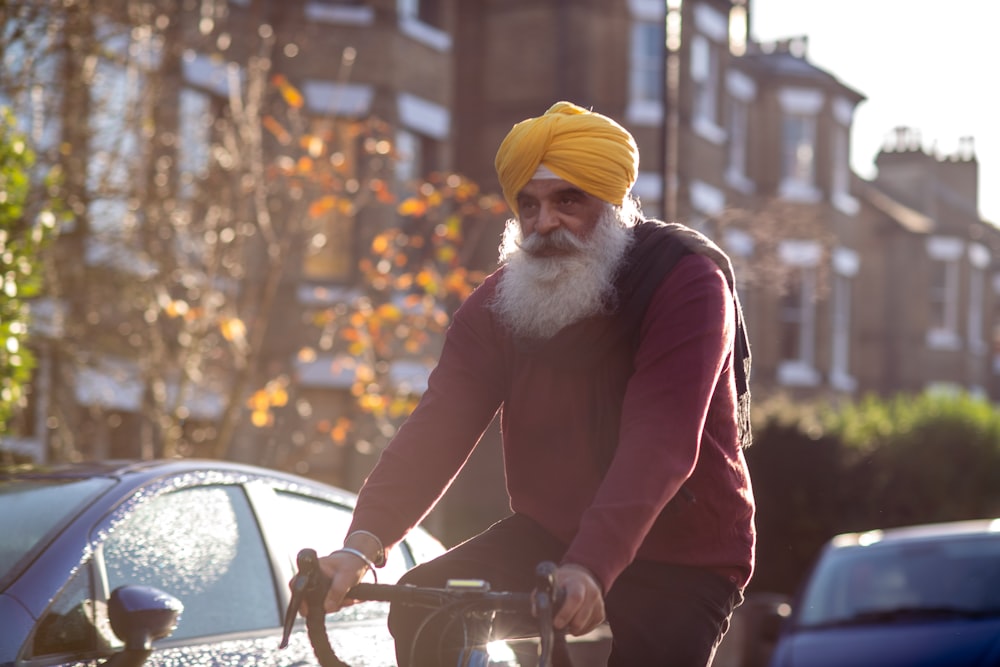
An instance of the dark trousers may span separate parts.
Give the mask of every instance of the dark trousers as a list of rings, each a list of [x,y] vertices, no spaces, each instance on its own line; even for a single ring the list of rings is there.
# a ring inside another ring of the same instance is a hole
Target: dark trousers
[[[700,569],[637,560],[622,573],[606,596],[605,608],[613,639],[608,667],[707,667],[728,627],[733,610],[743,599],[738,587],[720,575]],[[425,586],[443,586],[449,578],[475,578],[489,581],[493,590],[529,591],[535,586],[533,577],[536,564],[546,559],[558,563],[567,548],[527,517],[515,514],[438,558],[415,568],[402,577],[401,582]],[[399,667],[438,667],[455,663],[442,660],[442,655],[457,655],[457,648],[463,646],[465,629],[443,616],[427,619],[431,611],[393,604],[389,618],[389,628],[395,639]],[[497,615],[493,638],[509,638],[531,634],[533,620]]]

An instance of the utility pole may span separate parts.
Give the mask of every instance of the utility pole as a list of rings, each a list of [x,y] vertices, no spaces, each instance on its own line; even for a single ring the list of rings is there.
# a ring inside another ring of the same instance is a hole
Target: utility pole
[[[663,220],[676,222],[677,214],[678,115],[676,110],[679,94],[679,64],[682,39],[682,18],[683,0],[665,0],[664,80],[663,101],[663,168],[662,207]]]

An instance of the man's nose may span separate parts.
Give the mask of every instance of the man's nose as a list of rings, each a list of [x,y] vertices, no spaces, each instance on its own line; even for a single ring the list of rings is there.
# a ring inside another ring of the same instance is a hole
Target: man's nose
[[[539,213],[534,226],[534,232],[544,236],[550,233],[560,226],[561,222],[558,212],[554,207],[543,202],[539,207]]]

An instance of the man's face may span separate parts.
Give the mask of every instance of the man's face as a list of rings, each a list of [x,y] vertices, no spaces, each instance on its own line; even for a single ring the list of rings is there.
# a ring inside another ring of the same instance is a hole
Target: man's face
[[[517,336],[548,339],[565,327],[584,318],[607,312],[615,293],[614,276],[632,240],[629,222],[622,210],[586,194],[561,179],[531,181],[520,194],[520,220],[509,220],[500,247],[500,261],[506,264],[492,308],[499,318]]]
[[[543,238],[560,229],[567,231],[581,241],[588,240],[606,207],[604,202],[562,179],[539,179],[529,181],[517,195],[518,217],[523,237],[527,239],[535,234]],[[563,253],[559,247],[542,244],[534,254],[543,256]]]

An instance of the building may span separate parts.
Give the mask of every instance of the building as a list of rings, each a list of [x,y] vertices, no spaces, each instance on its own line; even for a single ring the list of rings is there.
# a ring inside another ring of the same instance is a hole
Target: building
[[[564,98],[621,120],[636,136],[643,160],[634,192],[648,214],[687,222],[717,238],[737,264],[754,353],[754,394],[837,400],[874,392],[965,390],[997,401],[1000,395],[996,362],[998,232],[976,212],[977,163],[970,140],[956,157],[926,151],[911,131],[894,138],[878,157],[879,177],[867,182],[850,172],[849,152],[852,117],[864,94],[809,63],[807,39],[760,45],[748,36],[750,0],[534,0],[526,3],[479,0],[221,0],[217,2],[180,1],[170,21],[142,23],[149,30],[113,31],[100,21],[86,30],[96,51],[101,36],[121,54],[147,49],[159,66],[143,69],[124,57],[105,81],[156,80],[162,102],[146,112],[176,140],[154,147],[136,164],[147,193],[169,186],[177,191],[162,201],[179,200],[194,183],[211,181],[220,196],[235,186],[218,164],[219,120],[233,114],[232,82],[250,85],[254,58],[265,58],[274,93],[265,111],[298,93],[297,117],[314,136],[341,136],[347,120],[379,119],[394,147],[379,179],[392,187],[434,172],[460,171],[487,192],[497,192],[492,157],[510,126]],[[321,215],[313,223],[327,242],[288,250],[299,271],[285,273],[272,289],[276,315],[262,338],[258,372],[237,385],[197,386],[187,400],[193,430],[222,419],[228,406],[243,411],[235,456],[295,468],[351,486],[359,484],[387,433],[375,433],[356,448],[330,448],[330,421],[353,410],[357,370],[343,349],[317,347],[307,356],[312,316],[356,298],[365,280],[357,265],[377,231],[403,224],[390,206]],[[71,372],[69,358],[43,354],[32,427],[3,443],[43,456],[61,456],[67,441],[52,413],[54,401],[78,403],[92,455],[129,454],[137,441],[154,442],[156,428],[137,416],[160,386],[137,371],[136,358],[117,359],[105,349]],[[265,430],[248,425],[243,397],[277,376],[293,401],[273,409],[278,421]],[[497,458],[484,449],[477,479],[457,482],[467,507],[492,506],[503,496],[495,475]],[[492,268],[502,218],[474,223],[479,246],[464,261],[485,270]],[[99,259],[101,246],[91,224],[66,236],[65,257]],[[418,392],[426,367],[407,357],[384,372]],[[96,206],[90,198],[89,219],[143,225],[127,207]],[[380,157],[346,143],[338,154],[354,175]],[[67,113],[68,88],[42,132],[78,132]],[[231,294],[263,294],[266,282],[253,264]],[[137,277],[164,246],[153,243],[125,266]],[[94,317],[78,306],[52,309],[71,318]],[[303,215],[291,197],[278,217]],[[188,219],[201,220],[211,202],[201,202]],[[281,140],[266,139],[259,145],[281,154]],[[94,136],[89,147],[111,155]],[[104,112],[127,116],[124,104]],[[159,393],[181,392],[167,382]],[[233,387],[241,400],[225,402]],[[110,313],[106,325],[126,316]]]

